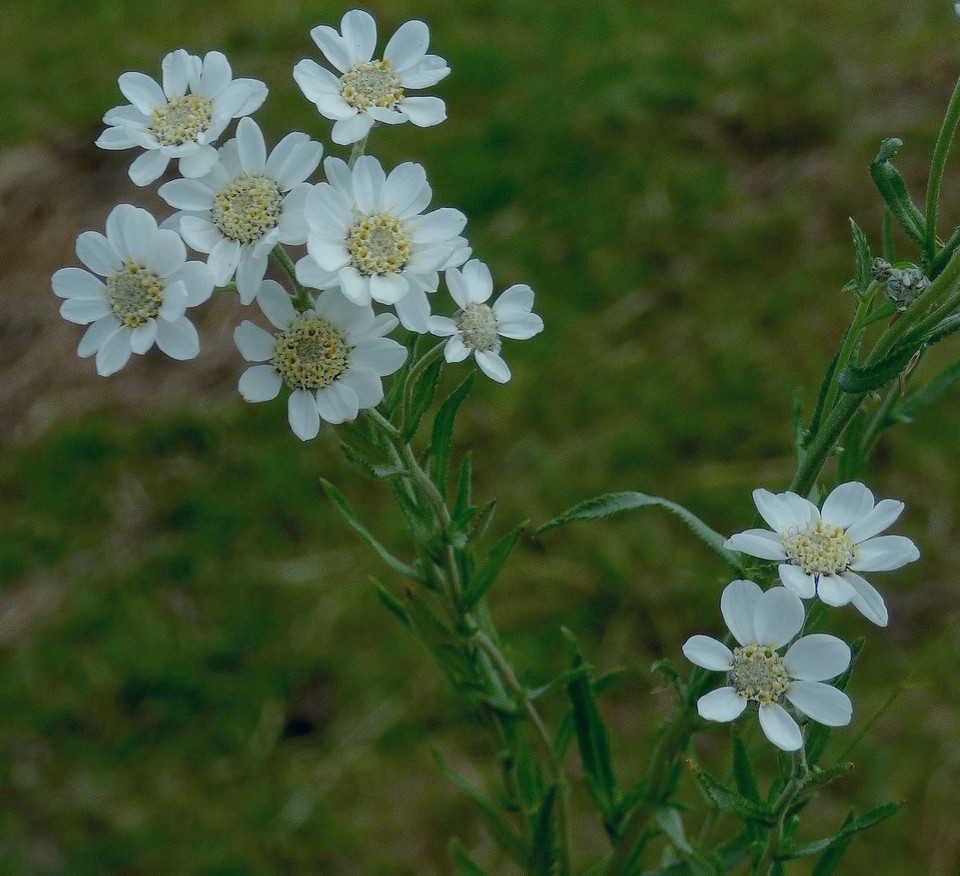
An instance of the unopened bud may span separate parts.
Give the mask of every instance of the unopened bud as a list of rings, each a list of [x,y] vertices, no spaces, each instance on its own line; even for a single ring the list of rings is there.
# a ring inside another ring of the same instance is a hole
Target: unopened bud
[[[892,268],[886,282],[886,291],[888,296],[894,304],[897,310],[904,311],[929,287],[929,281],[919,268],[911,266],[906,268]]]

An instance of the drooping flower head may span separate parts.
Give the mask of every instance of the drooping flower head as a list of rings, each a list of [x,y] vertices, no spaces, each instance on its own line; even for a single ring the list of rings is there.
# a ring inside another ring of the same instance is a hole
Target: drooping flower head
[[[270,253],[277,243],[296,245],[305,243],[307,234],[303,206],[311,185],[305,181],[318,167],[322,153],[322,145],[311,140],[305,133],[293,132],[284,137],[268,156],[263,136],[256,122],[244,117],[238,125],[236,138],[227,142],[218,152],[218,160],[206,175],[197,180],[183,179],[174,180],[160,187],[159,194],[171,205],[186,212],[179,215],[180,231],[187,243],[199,252],[209,253],[208,263],[218,285],[224,285],[236,275],[236,284],[242,303],[249,304],[255,297],[265,274]]]
[[[328,182],[316,184],[307,196],[305,206],[308,256],[297,263],[297,279],[312,288],[339,288],[348,299],[360,305],[373,301],[394,306],[403,327],[422,333],[428,331],[429,303],[425,293],[437,291],[440,271],[463,264],[471,252],[465,239],[459,236],[467,218],[455,208],[440,208],[424,214],[432,194],[423,166],[409,162],[399,165],[387,175],[373,156],[360,156],[351,170],[343,160],[330,157],[323,162]]]
[[[529,339],[543,330],[543,320],[532,312],[534,292],[527,284],[517,284],[505,290],[491,307],[487,303],[493,291],[493,281],[489,268],[481,261],[472,258],[460,270],[453,268],[447,270],[445,276],[450,293],[460,310],[454,318],[435,316],[430,317],[430,331],[436,335],[449,338],[443,351],[447,362],[461,361],[472,354],[481,370],[492,379],[505,384],[511,377],[510,369],[500,355],[501,338]]]
[[[851,719],[852,705],[847,694],[824,682],[838,676],[848,668],[851,658],[850,649],[842,640],[827,634],[811,634],[792,641],[802,629],[805,613],[801,599],[783,586],[764,591],[752,581],[738,580],[728,584],[721,595],[721,613],[738,646],[732,650],[720,641],[704,635],[692,636],[683,646],[683,654],[696,666],[727,673],[727,684],[702,696],[698,701],[698,712],[704,719],[722,722],[732,721],[740,716],[750,703],[756,703],[761,727],[766,737],[781,750],[794,751],[803,746],[803,735],[796,719],[782,703],[785,699],[795,711],[827,726],[845,726]],[[779,651],[793,641],[781,657]]]
[[[60,312],[68,321],[90,325],[79,344],[78,353],[82,358],[95,354],[98,374],[107,376],[121,369],[133,353],[142,354],[155,344],[173,359],[184,360],[195,357],[199,350],[199,339],[194,327],[184,314],[187,307],[198,305],[209,298],[214,286],[212,274],[204,263],[186,260],[186,249],[177,232],[158,228],[156,221],[147,211],[128,204],[119,204],[110,212],[106,224],[106,235],[91,231],[80,234],[76,246],[77,257],[89,270],[73,267],[61,268],[52,277],[53,292],[64,299]]]
[[[165,57],[162,63],[162,86],[144,73],[127,71],[118,78],[120,90],[131,103],[109,110],[102,119],[107,127],[95,144],[110,151],[138,147],[148,150],[134,160],[129,169],[130,178],[139,186],[149,185],[162,175],[171,159],[179,159],[179,170],[184,177],[194,178],[206,174],[216,161],[216,150],[212,145],[222,134],[231,120],[250,114],[261,106],[267,95],[266,85],[258,80],[242,78],[233,79],[229,62],[221,52],[210,52],[202,60],[180,48]]]
[[[347,145],[363,139],[375,123],[397,124],[408,121],[420,127],[434,126],[446,118],[445,103],[437,97],[408,95],[407,90],[432,86],[449,74],[450,69],[441,57],[426,54],[430,31],[425,23],[415,20],[404,23],[387,42],[382,59],[373,59],[377,38],[376,22],[369,14],[361,10],[350,10],[342,17],[340,33],[331,27],[322,25],[311,30],[311,36],[327,60],[341,73],[337,76],[310,59],[304,59],[294,66],[293,76],[305,95],[324,117],[334,121],[331,137],[336,144]]]
[[[267,401],[276,397],[285,384],[291,391],[288,401],[288,419],[293,432],[302,440],[310,440],[318,434],[321,420],[336,424],[355,419],[360,410],[376,406],[384,398],[381,378],[396,371],[405,360],[407,351],[401,344],[383,336],[397,326],[397,319],[389,314],[374,315],[372,307],[352,304],[334,289],[320,293],[313,309],[298,314],[289,296],[277,282],[265,280],[256,298],[267,318],[278,331],[271,333],[246,320],[237,328],[234,336],[238,349],[247,360],[258,363],[242,373],[238,388],[245,400],[252,402]]]
[[[827,497],[821,509],[808,500],[791,492],[775,494],[764,489],[754,490],[753,497],[758,511],[773,531],[753,529],[734,535],[724,543],[725,547],[764,559],[779,561],[778,574],[783,584],[803,598],[819,597],[824,603],[834,606],[852,604],[873,623],[884,627],[888,621],[888,612],[882,596],[858,572],[894,570],[919,558],[919,551],[911,540],[902,536],[877,536],[899,517],[904,507],[902,502],[886,498],[876,503],[870,490],[859,481],[838,485]]]

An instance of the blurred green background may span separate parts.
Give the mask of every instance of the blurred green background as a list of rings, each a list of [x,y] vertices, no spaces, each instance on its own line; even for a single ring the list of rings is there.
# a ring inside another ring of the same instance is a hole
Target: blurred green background
[[[131,154],[95,151],[102,112],[122,102],[115,80],[126,69],[158,75],[161,57],[174,48],[226,51],[236,74],[264,79],[272,93],[257,117],[273,142],[289,129],[306,130],[342,155],[289,75],[296,60],[319,56],[307,33],[350,7],[285,0],[135,4],[109,0],[11,0],[0,28],[0,660],[0,874],[252,876],[279,874],[450,874],[445,844],[453,833],[494,873],[507,873],[465,797],[440,777],[433,751],[481,782],[491,753],[438,674],[373,596],[368,577],[389,575],[343,526],[318,486],[321,475],[334,480],[400,552],[406,542],[386,497],[342,463],[332,428],[304,446],[288,431],[282,403],[245,406],[234,390],[242,365],[229,340],[241,308],[221,299],[198,315],[204,346],[196,362],[175,364],[154,351],[105,381],[73,353],[82,330],[59,319],[48,275],[69,263],[77,233],[100,228],[119,199],[164,211],[151,193],[124,182]],[[516,376],[505,388],[481,379],[461,421],[459,448],[474,447],[478,494],[500,500],[494,535],[525,517],[539,523],[578,501],[610,490],[637,489],[683,502],[723,533],[750,525],[754,486],[782,489],[791,478],[790,411],[798,389],[807,410],[852,306],[840,288],[853,271],[847,216],[855,216],[877,247],[880,209],[866,170],[883,136],[906,141],[898,165],[917,194],[960,60],[960,25],[949,3],[705,0],[441,2],[370,3],[383,39],[411,16],[430,23],[432,50],[448,59],[454,73],[433,91],[447,100],[450,121],[437,128],[376,130],[368,148],[388,165],[412,158],[426,164],[437,203],[462,208],[475,254],[489,262],[500,286],[530,282],[548,329],[536,340],[504,348]],[[559,625],[572,627],[598,668],[624,670],[603,701],[624,782],[641,774],[648,739],[671,700],[647,668],[695,632],[720,632],[717,604],[726,571],[673,519],[653,511],[599,524],[582,524],[521,545],[489,601],[526,681],[540,684],[566,660]],[[852,757],[858,767],[816,804],[824,833],[847,811],[904,798],[904,812],[852,846],[843,873],[960,873],[960,663],[956,633],[946,638]],[[869,639],[852,687],[855,734],[958,612],[960,474],[955,459],[960,418],[955,392],[913,424],[890,433],[875,455],[868,485],[908,504],[897,530],[917,540],[923,559],[904,571],[874,577],[891,607],[891,627],[876,631],[852,611],[838,614],[836,631]],[[959,221],[960,155],[953,156],[944,189],[941,235]],[[603,849],[602,829],[583,816],[575,827],[584,854]],[[956,342],[924,363],[929,375],[956,355]],[[559,697],[544,704],[551,722],[563,712]],[[700,740],[708,758],[725,735]]]

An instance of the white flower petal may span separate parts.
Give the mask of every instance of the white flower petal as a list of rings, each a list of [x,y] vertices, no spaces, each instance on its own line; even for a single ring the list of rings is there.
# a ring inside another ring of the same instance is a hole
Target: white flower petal
[[[799,710],[814,720],[827,726],[836,727],[845,726],[850,723],[852,715],[852,704],[847,694],[827,684],[817,681],[798,681],[790,684],[785,693],[786,698]]]
[[[77,267],[68,267],[56,271],[51,278],[52,289],[57,296],[63,298],[93,298],[105,296],[106,288],[103,282],[88,271]]]
[[[425,170],[422,165],[411,162],[404,162],[392,170],[385,180],[383,191],[383,203],[384,209],[402,219],[418,214],[428,205],[432,196],[432,191],[427,182]]]
[[[63,318],[74,323],[84,325],[97,321],[111,313],[111,306],[109,301],[104,295],[93,298],[70,297],[62,301],[60,308],[60,313]]]
[[[411,66],[399,72],[401,83],[405,89],[417,89],[432,86],[447,76],[451,71],[446,61],[441,57],[434,55],[425,55],[420,60]]]
[[[758,644],[775,648],[781,648],[793,639],[803,627],[805,612],[801,599],[792,591],[784,587],[775,587],[764,592],[758,602],[754,619]]]
[[[304,389],[295,389],[288,398],[288,420],[294,434],[303,441],[310,440],[316,437],[320,428],[320,418],[314,394]]]
[[[264,362],[269,360],[273,357],[276,347],[276,338],[271,334],[248,320],[244,320],[234,331],[234,340],[237,347],[242,356],[249,361],[256,362]]]
[[[386,177],[385,173],[379,161],[373,156],[365,155],[358,158],[353,168],[352,177],[353,192],[357,209],[362,213],[369,214],[379,211],[383,208],[383,193]]]
[[[482,372],[495,381],[502,384],[507,383],[511,377],[511,372],[508,365],[499,354],[491,350],[478,350],[474,353],[477,364]]]
[[[883,499],[866,515],[854,521],[847,529],[847,534],[856,544],[876,535],[891,525],[897,520],[905,507],[903,502],[890,499]]]
[[[802,598],[806,599],[813,598],[817,591],[816,576],[807,573],[801,568],[791,563],[783,563],[778,566],[778,573],[782,584]]]
[[[763,591],[755,582],[743,579],[739,579],[728,584],[722,592],[720,603],[721,614],[729,630],[740,645],[749,645],[758,641],[755,623],[756,611]]]
[[[296,318],[297,312],[292,303],[290,296],[280,284],[273,280],[264,280],[261,285],[256,296],[257,302],[267,319],[277,328],[283,330]]]
[[[363,10],[353,9],[345,13],[341,20],[341,31],[344,48],[352,64],[370,61],[376,47],[377,31],[375,22],[372,16]]]
[[[732,536],[723,543],[724,547],[764,559],[773,560],[786,560],[787,556],[779,537],[776,533],[760,529],[751,529]]]
[[[443,207],[426,214],[411,217],[406,222],[412,232],[411,236],[414,242],[421,246],[446,241],[453,237],[457,236],[466,224],[466,216],[457,209]]]
[[[241,252],[241,243],[222,236],[210,253],[207,262],[208,266],[212,272],[217,286],[224,286],[233,278],[240,260]]]
[[[782,663],[791,678],[806,681],[824,681],[835,678],[847,670],[851,659],[851,652],[849,646],[839,638],[828,634],[816,633],[802,637],[792,644],[785,654]]]
[[[238,122],[236,133],[236,140],[240,164],[243,171],[261,175],[264,170],[267,158],[266,146],[262,132],[256,122],[247,115]]]
[[[441,123],[447,118],[445,102],[439,98],[431,96],[411,96],[406,98],[401,106],[402,112],[416,127],[431,127]]]
[[[377,372],[369,368],[360,367],[351,362],[351,368],[341,377],[339,381],[350,387],[357,396],[359,409],[365,409],[376,406],[383,398],[383,387],[381,379]]]
[[[786,751],[797,751],[803,746],[803,737],[799,727],[796,722],[783,707],[775,703],[760,704],[758,715],[760,724],[767,739],[780,749]]]
[[[93,231],[84,231],[78,237],[76,243],[76,255],[93,273],[103,277],[108,277],[116,272],[122,267],[123,259],[112,244],[103,234]]]
[[[464,345],[461,335],[458,332],[450,337],[446,343],[444,349],[444,358],[449,363],[459,362],[464,360],[470,355],[471,350]]]
[[[350,145],[364,138],[373,126],[375,120],[366,113],[358,113],[352,117],[336,120],[331,132],[331,139],[339,145]]]
[[[316,395],[316,404],[321,418],[335,424],[354,420],[359,412],[359,398],[354,389],[347,383],[338,379],[325,389],[317,390]]]
[[[765,522],[776,532],[780,532],[800,522],[795,518],[789,503],[779,495],[765,489],[759,488],[753,491],[753,498],[758,511]]]
[[[425,334],[429,333],[430,317],[430,309],[429,302],[425,293],[418,289],[410,289],[407,294],[394,302],[394,307],[401,325],[408,330],[420,334]],[[374,293],[374,299],[379,300],[376,296]],[[371,288],[373,293],[373,284]]]
[[[132,328],[130,334],[130,344],[132,352],[138,354],[143,354],[153,346],[156,337],[157,329],[157,321],[154,319],[150,319],[142,325]]]
[[[888,612],[884,600],[878,591],[868,582],[860,576],[849,570],[841,576],[856,590],[856,596],[850,601],[867,619],[878,626],[885,627],[888,623]]]
[[[695,635],[686,641],[682,648],[682,652],[690,662],[703,668],[715,671],[728,671],[733,665],[733,654],[727,646],[713,638],[702,635]]]
[[[408,281],[402,273],[393,273],[389,274],[374,274],[369,277],[369,287],[370,295],[373,300],[384,304],[393,305],[398,303],[410,290]],[[429,314],[429,304],[426,310]],[[403,318],[401,315],[401,323]]]
[[[417,20],[410,20],[401,25],[388,41],[384,50],[383,56],[397,72],[401,72],[417,64],[423,59],[429,44],[429,28],[424,22]]]
[[[181,178],[163,184],[158,190],[158,194],[168,204],[178,209],[200,211],[211,210],[213,203],[213,191],[204,183],[194,179],[185,179]]]
[[[742,714],[747,705],[747,699],[729,686],[723,686],[700,697],[697,704],[698,713],[705,719],[720,722],[733,721]]]
[[[236,284],[239,297],[242,304],[246,305],[251,303],[257,295],[268,266],[268,254],[258,258],[248,251],[241,254],[236,273]]]
[[[212,170],[217,161],[218,154],[216,149],[211,146],[201,144],[187,154],[180,157],[178,168],[182,176],[190,178],[198,178],[206,175]]]
[[[187,360],[196,357],[199,351],[199,337],[194,326],[184,315],[172,322],[159,321],[157,327],[156,344],[165,353],[172,358],[178,360]]]
[[[244,400],[255,403],[269,401],[275,398],[279,394],[282,384],[282,378],[272,365],[255,365],[245,370],[238,381],[238,390]]]
[[[841,575],[820,575],[817,580],[816,591],[818,596],[823,603],[835,607],[840,607],[846,605],[852,601],[856,594],[854,589]]]
[[[149,116],[153,108],[163,106],[167,103],[167,98],[159,84],[144,73],[138,72],[124,72],[118,79],[119,88],[121,92],[139,112]]]
[[[122,369],[129,359],[132,353],[132,349],[130,345],[130,330],[124,326],[117,328],[111,333],[102,339],[96,353],[96,368],[99,375],[104,376],[109,376]]]
[[[326,25],[321,25],[314,28],[310,31],[311,37],[323,54],[332,65],[342,72],[347,72],[353,65],[349,51],[345,45],[343,39],[337,31]]]
[[[156,181],[166,169],[169,162],[169,157],[160,150],[154,149],[141,154],[132,162],[128,170],[129,177],[137,186],[146,186]]]
[[[874,507],[874,496],[866,486],[858,482],[848,482],[839,485],[830,493],[822,504],[821,517],[825,522],[833,526],[845,529],[853,523],[868,515]]]
[[[874,537],[858,544],[854,561],[850,564],[850,568],[857,571],[885,571],[897,569],[919,558],[919,552],[915,544],[908,537],[893,535]]]
[[[406,348],[394,340],[387,338],[374,338],[358,346],[352,351],[350,359],[351,364],[370,369],[382,377],[394,373],[405,361],[407,354]]]
[[[86,358],[97,352],[105,340],[121,327],[119,319],[112,314],[92,323],[87,329],[80,341],[77,350],[78,357]]]

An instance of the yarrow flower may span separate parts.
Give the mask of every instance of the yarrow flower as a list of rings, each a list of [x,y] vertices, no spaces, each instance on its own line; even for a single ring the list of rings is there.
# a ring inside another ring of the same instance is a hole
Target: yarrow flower
[[[242,78],[234,79],[228,60],[221,52],[210,52],[202,59],[179,48],[165,57],[162,63],[162,88],[154,79],[140,72],[128,72],[121,75],[118,81],[121,92],[132,103],[109,110],[102,119],[108,127],[95,142],[102,149],[121,150],[138,146],[148,150],[133,161],[129,169],[130,178],[139,186],[149,185],[162,175],[171,159],[179,159],[179,170],[183,176],[193,178],[206,174],[216,161],[217,153],[212,145],[222,134],[231,120],[250,114],[261,106],[267,95],[266,85],[258,80]]]
[[[455,318],[432,316],[429,323],[430,331],[435,335],[449,337],[444,349],[446,362],[458,362],[473,354],[478,365],[485,374],[497,382],[506,383],[511,377],[510,369],[500,355],[501,338],[528,339],[542,331],[544,326],[541,317],[532,313],[534,294],[531,288],[524,284],[513,285],[503,292],[492,306],[486,304],[493,291],[493,281],[489,268],[481,261],[472,258],[459,270],[455,268],[447,270],[445,276],[449,292],[460,309]]]
[[[397,326],[396,318],[388,314],[374,315],[372,307],[352,304],[334,289],[319,294],[313,309],[298,314],[289,296],[277,282],[265,280],[256,298],[267,318],[278,331],[271,333],[246,320],[235,330],[234,338],[240,352],[249,361],[260,363],[249,368],[241,375],[238,388],[244,399],[251,402],[273,400],[285,384],[291,391],[288,401],[288,419],[293,432],[302,440],[310,440],[318,434],[321,420],[336,424],[355,419],[359,411],[376,405],[384,398],[381,378],[396,371],[406,359],[406,349],[395,341],[383,336]]]
[[[727,685],[701,696],[697,704],[699,715],[708,720],[725,722],[737,719],[751,702],[757,704],[760,725],[767,739],[785,752],[799,750],[803,744],[803,736],[797,721],[781,703],[784,699],[798,712],[822,724],[833,727],[848,725],[852,714],[852,705],[847,694],[824,682],[840,675],[848,668],[851,658],[850,649],[842,640],[827,634],[812,634],[796,639],[781,657],[779,651],[796,637],[803,625],[805,614],[801,599],[783,586],[764,591],[752,581],[738,580],[728,584],[721,595],[721,613],[730,631],[739,645],[732,650],[719,641],[704,635],[693,636],[682,646],[683,654],[694,664],[703,668],[727,673]]]
[[[764,489],[754,490],[753,497],[758,511],[773,531],[753,529],[734,535],[724,543],[724,547],[764,559],[778,561],[780,581],[803,599],[816,596],[830,606],[854,605],[865,617],[881,627],[888,623],[888,613],[882,595],[857,572],[894,570],[919,558],[919,551],[911,540],[903,536],[876,536],[899,517],[905,505],[900,501],[884,499],[876,503],[870,490],[859,481],[838,485],[826,498],[821,509],[808,500],[792,492],[775,494]]]
[[[268,156],[262,132],[252,118],[242,118],[238,124],[236,137],[220,148],[218,161],[206,175],[199,179],[177,179],[160,186],[159,193],[167,203],[186,212],[178,215],[180,232],[188,244],[198,251],[209,254],[208,264],[218,285],[224,285],[235,276],[241,302],[248,305],[255,297],[266,272],[270,253],[277,243],[298,245],[306,242],[307,228],[302,207],[311,185],[305,181],[319,165],[323,147],[303,133],[293,132],[284,137]]]
[[[378,38],[375,20],[363,10],[350,10],[341,19],[341,33],[323,24],[311,30],[311,36],[328,61],[342,74],[338,77],[309,58],[295,64],[293,75],[307,99],[313,102],[323,116],[335,122],[331,134],[332,141],[341,145],[351,144],[364,138],[375,123],[397,124],[408,121],[420,127],[434,126],[446,118],[445,103],[437,97],[407,95],[407,90],[432,86],[449,74],[450,69],[441,57],[426,54],[430,31],[425,23],[415,20],[404,23],[388,41],[381,60],[372,60]]]
[[[75,267],[60,268],[52,277],[53,292],[65,299],[59,312],[71,322],[90,325],[79,344],[78,353],[82,358],[95,354],[97,373],[105,377],[121,369],[133,353],[142,354],[155,344],[173,359],[184,360],[195,357],[200,349],[197,331],[184,314],[185,309],[205,302],[215,287],[212,275],[204,263],[187,260],[184,243],[174,231],[158,228],[156,221],[146,210],[122,203],[112,210],[106,221],[106,235],[91,231],[80,234],[76,246],[77,256],[90,271]]]
[[[426,293],[437,291],[440,271],[463,264],[471,252],[465,239],[459,236],[467,221],[463,213],[453,208],[441,208],[422,214],[433,195],[421,164],[402,163],[386,175],[378,160],[370,156],[360,156],[351,170],[343,160],[330,157],[323,162],[328,182],[317,184],[306,197],[305,212],[308,227],[307,256],[297,264],[297,278],[308,287],[321,289],[338,287],[348,299],[361,306],[372,301],[394,306],[402,326],[417,332],[426,332],[430,309]]]

